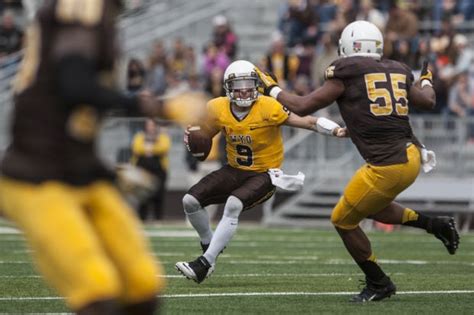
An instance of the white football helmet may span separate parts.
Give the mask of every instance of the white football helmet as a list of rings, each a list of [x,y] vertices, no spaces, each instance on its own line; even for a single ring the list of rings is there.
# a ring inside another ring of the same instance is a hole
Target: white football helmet
[[[259,94],[257,89],[258,85],[258,76],[255,70],[255,66],[250,62],[243,60],[238,60],[231,63],[226,69],[224,75],[224,88],[228,97],[230,98],[231,102],[240,107],[250,107],[257,99]]]
[[[383,37],[381,31],[372,23],[365,21],[355,21],[346,26],[343,31],[339,40],[339,54],[344,57],[357,56],[362,56],[371,57],[375,59],[381,59],[383,52]]]

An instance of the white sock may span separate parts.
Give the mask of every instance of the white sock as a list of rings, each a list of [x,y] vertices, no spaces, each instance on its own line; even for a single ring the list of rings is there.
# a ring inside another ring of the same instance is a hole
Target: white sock
[[[217,257],[220,253],[227,245],[230,241],[235,233],[238,225],[238,218],[230,218],[224,216],[219,223],[215,231],[213,236],[209,247],[205,253],[204,256],[210,264],[214,264]]]
[[[202,208],[197,211],[192,213],[188,213],[186,214],[189,221],[200,237],[201,243],[205,244],[209,244],[214,235],[210,226],[209,218],[208,214],[206,210]]]

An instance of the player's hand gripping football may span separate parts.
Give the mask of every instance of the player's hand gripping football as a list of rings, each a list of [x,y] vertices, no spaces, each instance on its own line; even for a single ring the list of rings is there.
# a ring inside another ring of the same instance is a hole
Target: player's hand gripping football
[[[421,69],[420,81],[423,88],[424,85],[428,85],[432,86],[433,82],[433,75],[431,71],[428,67],[428,61],[425,60],[423,63],[422,70]],[[424,80],[425,82],[425,83],[423,82]]]
[[[272,74],[268,72],[265,72],[261,70],[257,67],[255,67],[255,70],[260,80],[261,84],[259,88],[259,92],[264,95],[269,96],[274,96],[270,94],[273,88],[277,88],[281,90],[278,85],[277,78]]]

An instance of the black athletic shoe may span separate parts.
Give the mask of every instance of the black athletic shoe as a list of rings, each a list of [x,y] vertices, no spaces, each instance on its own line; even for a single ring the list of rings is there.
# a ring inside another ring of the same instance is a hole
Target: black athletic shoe
[[[437,238],[442,241],[444,245],[450,254],[454,255],[459,245],[459,240],[460,238],[455,226],[454,218],[450,217],[443,217],[439,216],[441,217],[436,217],[432,219],[431,225],[428,229],[428,232],[433,234]]]
[[[210,264],[204,256],[199,256],[196,260],[189,262],[177,262],[175,265],[176,269],[186,277],[186,278],[191,279],[198,283],[200,283],[210,276],[214,270],[215,266]]]
[[[361,302],[379,301],[388,298],[396,293],[396,287],[389,277],[385,277],[382,281],[378,282],[371,281],[370,279],[366,278],[365,282],[365,286],[359,294],[352,297],[350,301],[355,302],[363,303]]]

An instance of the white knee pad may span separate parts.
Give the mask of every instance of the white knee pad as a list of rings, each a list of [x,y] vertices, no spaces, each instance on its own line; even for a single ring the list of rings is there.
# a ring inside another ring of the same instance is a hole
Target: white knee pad
[[[185,194],[182,200],[184,211],[187,214],[191,214],[196,212],[202,208],[198,200],[193,196],[189,194]]]
[[[234,196],[230,196],[227,200],[225,204],[223,216],[236,219],[238,218],[243,209],[243,204],[240,199]]]

